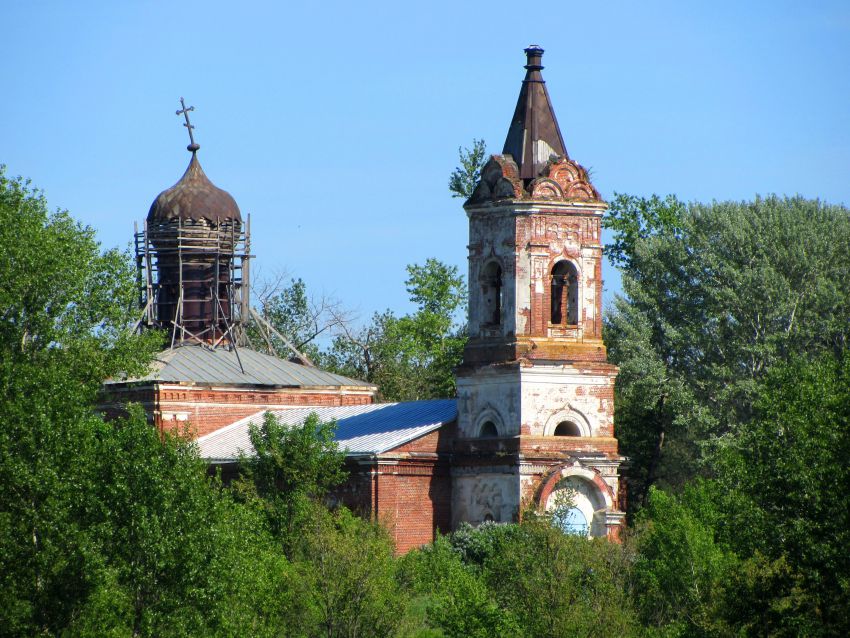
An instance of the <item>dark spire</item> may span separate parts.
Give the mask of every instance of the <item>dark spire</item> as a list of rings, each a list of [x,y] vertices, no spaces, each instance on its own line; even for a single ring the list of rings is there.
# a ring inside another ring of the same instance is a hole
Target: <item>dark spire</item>
[[[536,45],[531,45],[524,50],[527,56],[526,73],[514,114],[503,149],[503,154],[510,154],[519,167],[519,176],[524,179],[533,179],[538,177],[552,155],[568,157],[565,146],[548,94],[545,83],[540,72],[543,68],[541,61],[544,50]]]

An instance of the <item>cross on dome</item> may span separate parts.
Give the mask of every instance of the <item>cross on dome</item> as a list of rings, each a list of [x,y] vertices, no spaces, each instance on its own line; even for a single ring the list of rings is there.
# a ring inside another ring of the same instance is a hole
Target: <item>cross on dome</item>
[[[190,139],[190,145],[186,148],[194,154],[201,147],[195,142],[193,134],[194,125],[191,124],[188,115],[190,111],[194,111],[195,107],[194,106],[186,107],[183,97],[180,97],[180,101],[182,109],[176,111],[176,115],[183,115],[185,119],[184,125],[188,131]]]

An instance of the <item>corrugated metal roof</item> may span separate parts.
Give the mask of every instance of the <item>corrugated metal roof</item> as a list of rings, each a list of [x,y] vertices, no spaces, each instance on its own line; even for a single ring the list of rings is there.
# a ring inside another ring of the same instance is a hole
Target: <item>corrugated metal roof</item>
[[[350,455],[379,454],[393,449],[455,420],[457,416],[457,407],[455,399],[334,407],[298,407],[275,410],[271,413],[283,423],[289,425],[301,424],[311,413],[316,413],[323,422],[337,421],[336,440],[340,447]],[[250,455],[254,452],[249,435],[249,426],[262,424],[265,412],[259,412],[197,439],[201,457],[211,462],[225,462],[237,460],[241,454]]]
[[[186,344],[158,353],[149,375],[128,379],[113,379],[106,383],[115,383],[145,381],[179,382],[209,385],[254,385],[289,387],[330,387],[351,386],[365,389],[373,386],[366,382],[323,371],[317,368],[302,365],[244,348],[235,351],[224,348],[211,349],[197,344]]]

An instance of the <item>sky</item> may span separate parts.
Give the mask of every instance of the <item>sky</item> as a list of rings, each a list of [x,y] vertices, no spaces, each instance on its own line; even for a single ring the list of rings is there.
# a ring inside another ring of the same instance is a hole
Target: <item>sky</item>
[[[500,153],[524,75],[524,47],[536,43],[545,49],[543,73],[570,156],[592,171],[594,184],[607,200],[616,192],[643,195],[672,193],[687,201],[740,200],[771,193],[805,196],[850,206],[850,2],[680,2],[393,2],[216,2],[56,2],[3,0],[0,57],[4,62],[0,111],[0,164],[44,190],[51,207],[65,209],[96,230],[104,247],[127,246],[157,194],[179,180],[190,158],[187,134],[176,114],[181,96],[192,106],[199,160],[211,181],[231,193],[252,222],[254,271],[267,279],[281,272],[304,279],[310,292],[335,298],[365,321],[376,310],[408,311],[405,266],[435,257],[466,271],[467,221],[459,199],[452,199],[446,186],[460,147],[483,137],[491,153]],[[606,305],[620,287],[611,265],[604,270]]]

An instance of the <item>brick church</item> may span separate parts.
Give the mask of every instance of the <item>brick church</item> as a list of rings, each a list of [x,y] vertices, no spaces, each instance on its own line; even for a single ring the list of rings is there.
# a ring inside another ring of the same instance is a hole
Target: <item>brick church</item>
[[[285,423],[297,424],[315,411],[322,420],[336,420],[338,445],[345,450],[349,480],[335,496],[358,512],[386,523],[401,552],[428,542],[462,523],[517,521],[528,510],[558,510],[557,523],[574,533],[617,538],[623,524],[617,471],[621,462],[613,425],[615,366],[608,363],[602,337],[602,265],[601,220],[606,207],[584,168],[569,157],[541,73],[542,48],[526,48],[526,73],[501,155],[492,156],[482,170],[480,181],[464,207],[469,220],[469,338],[457,376],[457,398],[399,403],[376,403],[376,386],[320,370],[300,355],[284,360],[261,351],[257,338],[271,338],[274,331],[250,306],[250,219],[244,220],[233,197],[213,185],[201,169],[186,106],[182,110],[191,139],[191,160],[183,178],[156,198],[135,241],[145,328],[165,331],[171,341],[145,377],[108,380],[104,409],[117,412],[126,401],[139,402],[158,428],[188,427],[196,437],[201,456],[227,476],[235,473],[239,457],[252,451],[247,429],[270,411]]]

